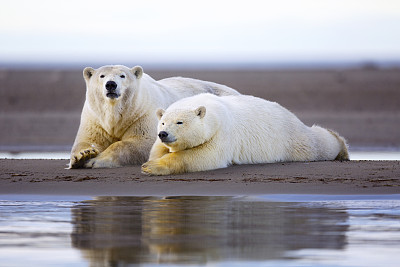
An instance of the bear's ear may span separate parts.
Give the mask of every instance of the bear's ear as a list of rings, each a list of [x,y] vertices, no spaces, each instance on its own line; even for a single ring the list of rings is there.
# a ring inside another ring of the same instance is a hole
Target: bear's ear
[[[86,67],[83,71],[83,76],[86,82],[87,81],[93,76],[93,75],[95,71],[94,69],[90,67]]]
[[[131,71],[136,77],[138,79],[140,79],[141,78],[143,74],[143,70],[141,66],[136,66],[132,68]]]
[[[163,115],[165,112],[166,111],[162,109],[158,109],[156,112],[156,114],[158,118],[159,121]]]
[[[206,112],[206,108],[203,106],[198,107],[195,111],[195,114],[201,118],[203,118],[205,116]]]

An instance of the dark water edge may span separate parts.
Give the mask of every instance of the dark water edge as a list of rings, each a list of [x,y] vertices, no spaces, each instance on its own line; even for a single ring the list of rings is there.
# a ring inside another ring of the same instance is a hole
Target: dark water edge
[[[154,197],[157,198],[163,198],[168,199],[197,197],[202,198],[227,197],[232,199],[236,199],[244,201],[254,201],[279,202],[309,202],[318,201],[316,202],[325,201],[367,201],[400,200],[400,191],[399,194],[376,194],[372,195],[364,194],[350,195],[342,194],[338,195],[330,194],[275,194],[253,195],[249,196],[245,195],[227,196],[203,196],[205,195],[197,196],[147,196],[150,198]],[[45,201],[56,202],[70,202],[72,203],[82,201],[88,201],[93,199],[105,197],[108,198],[118,198],[129,199],[142,198],[142,196],[102,196],[80,195],[56,195],[48,194],[44,195],[40,194],[0,194],[0,201],[26,201],[41,202]]]
[[[199,266],[397,266],[400,256],[396,251],[400,251],[400,194],[392,195],[276,195],[252,196],[181,196],[113,197],[18,195],[0,195],[0,266],[26,266],[27,261],[32,266]]]
[[[11,159],[69,159],[70,155],[70,150],[59,150],[53,149],[44,151],[30,150],[0,150],[0,158]],[[400,149],[394,148],[358,148],[349,152],[351,160],[400,160]]]

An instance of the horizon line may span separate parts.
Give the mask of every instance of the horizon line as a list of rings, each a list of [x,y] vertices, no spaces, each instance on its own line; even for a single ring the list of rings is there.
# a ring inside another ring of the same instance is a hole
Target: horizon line
[[[178,69],[182,68],[187,69],[238,69],[242,68],[251,69],[296,69],[301,68],[305,69],[326,68],[357,68],[370,69],[393,68],[400,68],[400,59],[386,60],[367,60],[295,60],[291,61],[287,60],[261,61],[234,61],[230,62],[224,61],[164,61],[154,61],[144,60],[135,62],[132,60],[118,60],[118,62],[110,62],[110,60],[93,60],[70,62],[72,61],[29,61],[25,62],[15,61],[4,61],[0,62],[0,69],[44,69],[48,68],[69,69],[75,69],[89,66],[120,65],[132,66],[140,65],[148,69]]]

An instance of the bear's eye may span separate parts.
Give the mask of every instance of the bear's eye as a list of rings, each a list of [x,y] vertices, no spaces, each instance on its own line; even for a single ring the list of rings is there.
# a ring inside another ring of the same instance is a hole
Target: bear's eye
[[[120,75],[120,78],[125,78],[125,75]]]
[[[164,125],[164,123],[161,124]]]
[[[175,124],[179,124],[179,125],[184,123],[181,121],[179,121]]]
[[[104,78],[106,76],[104,75],[100,75],[100,78]]]

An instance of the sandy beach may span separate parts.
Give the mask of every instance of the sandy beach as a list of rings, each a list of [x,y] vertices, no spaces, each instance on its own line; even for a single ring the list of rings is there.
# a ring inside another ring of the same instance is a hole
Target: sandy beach
[[[309,162],[283,163],[251,165],[238,165],[227,168],[210,171],[168,176],[148,176],[141,174],[139,166],[132,166],[115,169],[83,169],[65,170],[67,160],[0,160],[0,168],[2,172],[0,176],[0,194],[32,194],[65,195],[116,196],[142,196],[149,195],[160,196],[215,195],[226,196],[243,195],[282,194],[328,194],[332,195],[353,194],[400,194],[400,161]]]
[[[24,160],[0,159],[0,194],[125,195],[220,195],[291,194],[400,194],[400,168],[399,161],[303,162],[236,166],[212,171],[162,177],[146,176],[140,173],[140,166],[132,166],[114,169],[92,169],[65,170],[67,160]],[[278,102],[292,111],[307,125],[317,124],[337,131],[348,140],[351,150],[369,149],[400,150],[400,70],[367,68],[353,69],[302,70],[150,70],[144,70],[156,79],[174,76],[191,77],[225,84],[245,93]],[[71,147],[79,124],[80,112],[84,101],[85,87],[81,70],[19,70],[1,69],[0,74],[0,150],[9,152],[36,151],[45,153],[49,151],[67,151]]]

